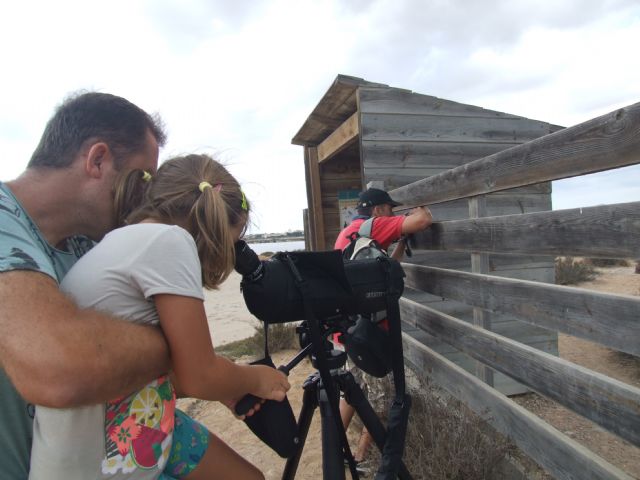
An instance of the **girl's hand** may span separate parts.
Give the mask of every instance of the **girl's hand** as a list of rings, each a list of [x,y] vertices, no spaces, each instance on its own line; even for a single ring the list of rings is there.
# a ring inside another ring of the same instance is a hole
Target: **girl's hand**
[[[239,399],[233,399],[229,400],[221,400],[220,402],[228,408],[233,414],[237,419],[243,420],[247,417],[252,416],[260,410],[262,404],[266,400],[262,399],[258,402],[248,411],[242,415],[238,415],[235,410],[236,405]]]
[[[252,365],[251,368],[255,370],[258,381],[255,389],[251,393],[258,397],[269,400],[273,400],[280,401],[284,400],[287,391],[290,389],[290,385],[285,374],[279,370],[263,365]]]

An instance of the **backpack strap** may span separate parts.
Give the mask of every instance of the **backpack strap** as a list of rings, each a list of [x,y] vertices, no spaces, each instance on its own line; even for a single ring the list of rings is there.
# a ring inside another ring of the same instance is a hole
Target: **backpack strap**
[[[373,225],[374,217],[370,217],[370,218],[364,221],[361,225],[357,234],[361,237],[371,238],[372,229]]]

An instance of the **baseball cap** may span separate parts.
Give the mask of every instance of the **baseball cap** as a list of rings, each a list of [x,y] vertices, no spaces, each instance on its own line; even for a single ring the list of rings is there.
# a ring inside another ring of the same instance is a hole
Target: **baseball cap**
[[[375,188],[370,188],[365,191],[361,192],[359,196],[358,208],[373,207],[371,206],[382,205],[387,204],[393,207],[398,206],[402,204],[391,199],[391,198],[387,192],[383,190]]]

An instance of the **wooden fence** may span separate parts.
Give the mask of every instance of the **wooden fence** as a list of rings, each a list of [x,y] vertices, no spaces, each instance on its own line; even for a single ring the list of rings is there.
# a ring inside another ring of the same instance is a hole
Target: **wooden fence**
[[[435,223],[429,230],[416,236],[415,249],[469,252],[472,262],[472,273],[404,263],[407,287],[474,306],[473,325],[406,297],[401,300],[406,361],[413,369],[441,386],[485,418],[553,476],[560,479],[627,479],[631,477],[481,381],[491,379],[491,369],[505,374],[633,444],[640,447],[640,389],[489,331],[491,314],[510,314],[528,323],[596,342],[640,357],[640,297],[602,293],[581,289],[488,275],[488,254],[513,254],[640,259],[640,202],[495,217],[483,217],[485,194],[640,163],[640,102],[619,110],[391,191],[391,196],[407,206],[429,205],[468,197],[471,219]],[[470,355],[481,364],[479,379],[425,346],[426,333]]]

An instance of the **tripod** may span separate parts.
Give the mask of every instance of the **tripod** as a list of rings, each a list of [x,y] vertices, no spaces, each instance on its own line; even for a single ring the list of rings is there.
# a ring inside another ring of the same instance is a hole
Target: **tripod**
[[[345,480],[344,457],[348,459],[352,478],[357,480],[359,477],[348,445],[344,445],[344,454],[341,445],[346,437],[337,406],[341,390],[344,394],[345,400],[353,407],[381,451],[385,444],[386,430],[351,373],[344,370],[347,354],[332,347],[330,342],[325,341],[325,356],[323,360],[329,370],[329,380],[332,384],[329,388],[325,385],[320,370],[316,371],[307,378],[303,385],[304,392],[302,405],[298,419],[298,448],[295,454],[287,460],[282,476],[282,480],[293,480],[295,476],[315,409],[319,407],[321,416],[322,460],[323,480]],[[312,345],[307,345],[292,361],[280,369],[287,372],[304,358],[312,349]],[[410,480],[411,476],[403,463],[397,475],[402,480]],[[311,355],[312,365],[319,370],[320,364],[316,355]],[[304,332],[305,324],[298,327]],[[333,391],[333,397],[328,393]],[[305,336],[302,332],[301,339]]]

